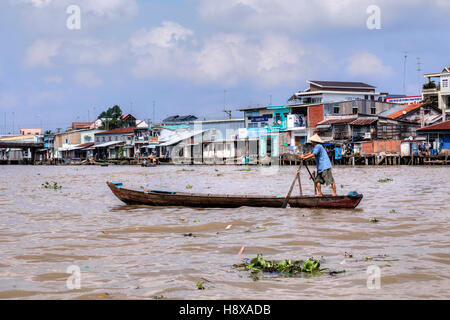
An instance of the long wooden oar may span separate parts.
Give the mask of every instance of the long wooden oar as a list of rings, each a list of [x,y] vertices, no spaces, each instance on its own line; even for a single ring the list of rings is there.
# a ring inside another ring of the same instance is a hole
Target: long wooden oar
[[[316,194],[317,189],[315,181],[315,176],[312,175],[308,167],[306,162],[305,161],[305,166],[309,174],[312,181],[313,181],[314,187],[314,191]]]
[[[289,200],[294,187],[297,180],[298,179],[300,183],[299,176],[300,178],[300,171],[302,163],[303,162],[300,162],[300,166],[296,173],[296,174],[292,183],[289,191],[283,203],[282,208],[286,208],[288,203],[289,203]],[[300,188],[301,188],[301,184],[300,184]],[[300,190],[301,193],[301,189]]]

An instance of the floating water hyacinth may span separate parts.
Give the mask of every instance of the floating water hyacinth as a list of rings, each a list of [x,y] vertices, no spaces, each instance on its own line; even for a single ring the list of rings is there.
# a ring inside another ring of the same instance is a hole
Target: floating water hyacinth
[[[62,189],[62,186],[58,185],[58,183],[56,182],[50,183],[46,181],[45,183],[41,184],[43,188],[48,189],[58,190]]]
[[[303,272],[306,273],[321,273],[320,265],[320,261],[314,258],[310,258],[304,261],[299,260],[293,261],[289,260],[271,261],[265,260],[262,255],[263,254],[258,254],[256,258],[254,258],[243,264],[234,265],[235,268],[240,268],[245,270],[265,272],[278,272],[287,274],[291,275]]]
[[[384,183],[391,182],[394,180],[390,178],[385,178],[383,179],[379,179],[378,182],[380,183]]]

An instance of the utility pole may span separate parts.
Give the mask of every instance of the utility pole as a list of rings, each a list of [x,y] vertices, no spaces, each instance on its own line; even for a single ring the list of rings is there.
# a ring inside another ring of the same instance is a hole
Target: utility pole
[[[421,87],[420,83],[421,73],[422,69],[421,68],[422,63],[420,61],[420,57],[417,57],[417,63],[418,67],[417,72],[418,70],[418,84],[419,92],[421,92]]]
[[[404,58],[404,62],[403,79],[403,94],[406,95],[406,65],[408,56],[408,52],[405,52]]]
[[[232,117],[232,110],[226,110],[226,94],[227,90],[224,90],[224,99],[223,112],[225,112],[228,116],[229,119],[233,118]]]
[[[156,123],[155,114],[155,100],[153,100],[153,115],[152,122],[153,124]]]

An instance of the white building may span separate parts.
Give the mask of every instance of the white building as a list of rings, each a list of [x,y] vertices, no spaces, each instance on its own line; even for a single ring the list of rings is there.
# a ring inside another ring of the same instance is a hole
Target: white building
[[[310,87],[306,90],[297,92],[288,100],[288,104],[292,105],[311,104],[316,104],[329,102],[348,101],[360,99],[376,101],[384,101],[387,94],[376,92],[375,87],[361,82],[350,82],[328,81],[313,81],[309,80]]]
[[[443,122],[447,121],[446,120],[446,113],[450,113],[450,67],[448,67],[443,69],[441,73],[433,73],[425,74],[424,77],[428,78],[428,82],[431,83],[433,77],[434,78],[438,79],[439,83],[435,88],[431,88],[423,89],[422,95],[424,100],[428,98],[437,98],[438,103],[438,107],[442,110],[443,114]]]

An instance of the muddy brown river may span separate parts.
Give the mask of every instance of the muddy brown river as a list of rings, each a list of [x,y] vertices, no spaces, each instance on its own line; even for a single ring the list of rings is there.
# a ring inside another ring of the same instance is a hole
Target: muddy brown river
[[[267,168],[251,167],[251,171],[238,171],[245,167],[227,166],[161,166],[150,168],[123,166],[0,166],[0,299],[316,299],[450,299],[450,167],[335,167],[333,171],[339,194],[356,191],[365,195],[357,209],[349,210],[248,208],[227,209],[156,208],[124,205],[113,195],[105,184],[107,180],[124,182],[124,187],[138,188],[145,186],[160,190],[239,194],[286,195],[293,178],[296,167]],[[237,270],[232,265],[254,257],[259,253],[268,259],[305,259],[311,257],[320,259],[321,267],[344,273],[289,277],[265,273],[256,279],[249,272]],[[313,194],[313,186],[304,169],[302,176],[304,194]],[[45,189],[40,185],[46,182],[56,182],[63,188],[59,190]],[[206,290],[197,290],[198,281],[203,281]],[[388,177],[393,181],[377,182]],[[331,193],[331,188],[325,188],[324,193]]]

